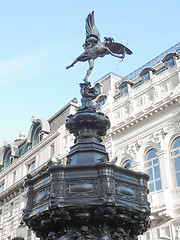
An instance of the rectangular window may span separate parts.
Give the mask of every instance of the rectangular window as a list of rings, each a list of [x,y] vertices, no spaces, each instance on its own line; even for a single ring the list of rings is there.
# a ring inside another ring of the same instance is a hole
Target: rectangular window
[[[28,150],[32,149],[32,143],[28,143]]]
[[[5,184],[3,182],[0,186],[0,191],[3,192],[5,188]]]
[[[0,223],[2,223],[2,210],[0,210]]]
[[[14,157],[12,155],[10,158],[10,163],[11,165],[14,161]]]
[[[28,167],[28,172],[30,172],[34,170],[36,166],[36,161],[35,160],[29,164]]]
[[[27,199],[25,194],[23,197],[22,195],[22,199],[20,205],[20,209],[24,209],[27,203]]]
[[[11,202],[9,208],[9,215],[12,216],[13,215],[14,207],[14,202]]]
[[[54,157],[55,153],[55,144],[54,143],[50,145],[50,157]]]
[[[43,138],[44,132],[42,132],[40,131],[38,135],[39,141],[39,142],[43,140]]]
[[[13,172],[13,183],[17,182],[16,181],[16,172]]]

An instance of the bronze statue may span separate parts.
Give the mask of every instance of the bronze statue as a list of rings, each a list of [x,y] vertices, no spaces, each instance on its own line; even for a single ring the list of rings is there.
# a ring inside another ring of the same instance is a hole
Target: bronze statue
[[[94,60],[99,57],[103,57],[106,55],[110,54],[115,57],[121,58],[123,60],[125,56],[125,54],[129,54],[128,55],[132,54],[132,51],[123,45],[119,43],[114,42],[114,39],[110,37],[106,37],[104,38],[104,42],[101,42],[99,32],[95,24],[94,17],[94,10],[91,15],[91,13],[87,16],[85,30],[86,28],[86,38],[85,42],[83,46],[85,50],[82,54],[75,59],[72,64],[66,67],[66,69],[68,69],[74,66],[74,64],[78,62],[78,61],[83,62],[87,61],[88,59],[89,64],[89,68],[86,75],[84,79],[85,82],[88,82],[87,78],[88,78],[94,66]]]

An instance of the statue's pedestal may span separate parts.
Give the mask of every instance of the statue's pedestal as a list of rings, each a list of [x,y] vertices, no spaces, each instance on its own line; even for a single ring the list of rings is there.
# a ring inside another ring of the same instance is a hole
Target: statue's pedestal
[[[53,233],[56,237],[55,239],[92,239],[97,240],[101,239],[107,235],[109,239],[126,239],[127,236],[136,236],[143,233],[149,224],[148,217],[150,213],[149,205],[147,201],[146,183],[148,179],[147,175],[142,173],[138,173],[115,165],[110,163],[98,163],[91,165],[54,165],[48,168],[42,173],[30,179],[26,180],[26,185],[28,188],[28,201],[27,206],[24,212],[24,220],[28,226],[34,230],[42,239],[47,239],[48,235]],[[81,236],[83,238],[77,238]]]
[[[147,199],[147,187],[148,175],[119,167],[108,161],[108,155],[103,144],[101,142],[101,136],[105,135],[107,130],[110,126],[110,122],[107,116],[99,112],[96,112],[95,108],[92,104],[92,100],[97,96],[97,91],[87,83],[81,85],[82,101],[82,105],[75,115],[70,115],[67,120],[66,127],[75,137],[75,143],[71,148],[68,157],[67,165],[63,165],[50,163],[34,176],[28,175],[26,180],[27,194],[27,205],[25,209],[23,218],[25,223],[43,240],[84,240],[88,239],[95,240],[105,239],[110,240],[117,239],[121,240],[134,239],[145,231],[149,223],[150,208]]]
[[[71,148],[69,153],[67,157],[68,159],[68,164],[72,165],[87,164],[91,164],[108,161],[108,154],[105,149],[105,146],[101,142],[101,136],[105,135],[107,130],[110,126],[110,122],[107,116],[101,113],[93,111],[89,111],[79,111],[74,115],[69,116],[66,123],[66,127],[69,131],[69,132],[74,134],[76,138],[75,143]]]

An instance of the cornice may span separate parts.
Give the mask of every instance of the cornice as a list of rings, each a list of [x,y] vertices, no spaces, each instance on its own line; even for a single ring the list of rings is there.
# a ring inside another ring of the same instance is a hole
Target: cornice
[[[1,206],[12,199],[13,199],[21,193],[24,192],[24,181],[25,177],[23,177],[23,178],[14,184],[12,185],[7,189],[1,193],[0,194],[0,206]]]
[[[135,125],[140,122],[141,122],[146,119],[160,112],[170,106],[180,101],[180,96],[176,96],[172,98],[167,98],[161,101],[161,102],[159,105],[148,109],[148,111],[142,111],[136,115],[132,116],[126,120],[123,121],[109,129],[108,133],[107,131],[107,136],[111,136],[116,134]]]

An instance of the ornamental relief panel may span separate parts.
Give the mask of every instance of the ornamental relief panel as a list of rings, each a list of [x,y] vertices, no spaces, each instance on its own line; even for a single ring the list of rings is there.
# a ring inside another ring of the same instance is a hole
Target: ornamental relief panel
[[[65,186],[66,192],[66,197],[69,198],[89,197],[97,197],[97,180],[90,179],[82,180],[77,180],[73,179],[75,180],[70,180],[66,181],[66,188]]]
[[[143,105],[143,97],[142,96],[136,99],[136,103],[137,107],[139,107]]]
[[[39,204],[41,204],[47,200],[48,200],[49,188],[49,186],[47,186],[39,190],[35,193],[34,198],[35,206]]]
[[[154,95],[153,91],[149,91],[147,94],[147,100],[148,102],[152,102],[154,99]]]
[[[115,120],[116,120],[121,118],[121,108],[117,109],[114,113],[114,116]]]
[[[161,92],[162,94],[167,93],[168,89],[167,83],[164,84],[160,86]]]
[[[179,199],[180,197],[180,188],[177,189],[172,192],[172,196],[174,200],[177,199]]]
[[[130,104],[126,105],[125,104],[124,110],[124,114],[125,116],[129,116],[130,112]]]
[[[167,227],[163,227],[158,229],[158,239],[161,240],[161,239],[164,240],[171,240],[172,239],[171,236],[170,228],[168,225]]]
[[[64,184],[63,180],[58,180],[60,179],[53,181],[51,185],[50,192],[51,199],[52,198],[56,198],[63,197],[63,184]]]
[[[180,226],[176,226],[175,231],[176,229],[176,236],[177,240],[180,240]]]
[[[170,85],[172,90],[173,90],[178,86],[179,82],[178,76],[176,76],[171,80]]]
[[[129,154],[133,156],[134,159],[136,159],[137,153],[140,148],[142,144],[141,141],[137,140],[139,141],[134,142],[136,143],[131,144],[128,146],[128,150]]]
[[[133,187],[131,183],[131,185],[127,183],[119,181],[116,181],[116,185],[115,190],[116,188],[116,193],[117,197],[119,197],[121,199],[127,199],[125,200],[130,199],[128,200],[135,201],[135,203],[138,199],[138,187],[134,185]]]
[[[131,162],[136,162],[137,154],[137,153],[141,146],[141,141],[137,140],[139,141],[136,141],[135,143],[128,145],[127,145],[120,149],[116,151],[116,154],[115,154],[118,158],[120,162],[120,164],[122,164],[122,160],[126,158],[127,159],[129,159],[133,161]]]
[[[149,136],[149,141],[151,141],[158,144],[160,148],[162,142],[167,134],[164,129],[161,129],[160,131],[153,133]]]

